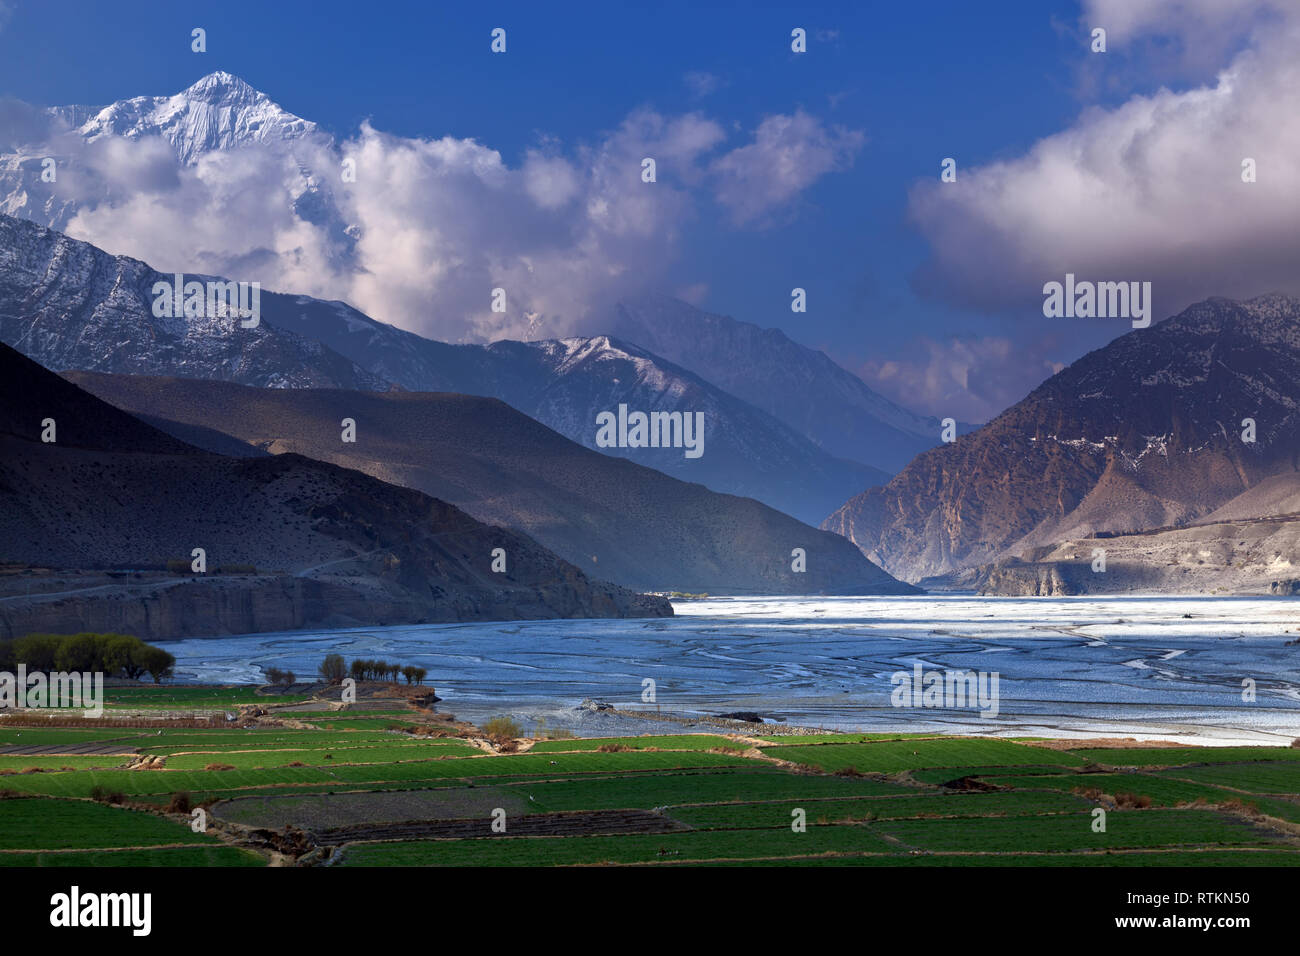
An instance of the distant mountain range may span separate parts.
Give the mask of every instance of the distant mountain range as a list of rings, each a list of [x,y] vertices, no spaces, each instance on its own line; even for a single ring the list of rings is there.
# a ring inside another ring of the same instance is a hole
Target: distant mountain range
[[[728,493],[750,495],[814,525],[851,495],[884,481],[920,451],[939,442],[939,423],[892,404],[818,351],[793,343],[779,332],[703,312],[671,298],[649,297],[624,304],[611,315],[604,335],[543,343],[507,343],[476,357],[469,352],[482,346],[447,347],[375,322],[343,305],[287,296],[263,303],[267,322],[299,333],[305,343],[287,343],[274,336],[257,343],[260,354],[235,359],[230,353],[211,356],[216,372],[203,375],[252,384],[300,388],[305,377],[318,386],[382,388],[391,382],[412,389],[448,389],[500,398],[591,448],[595,413],[626,401],[631,410],[677,410],[697,401],[710,416],[711,451],[695,462],[649,449],[603,449]],[[299,145],[332,146],[332,137],[231,74],[216,71],[175,95],[137,97],[104,106],[51,107],[48,115],[85,143],[160,137],[183,163],[193,165],[206,155],[254,146],[284,154],[283,174],[293,180],[294,212],[306,221],[328,226],[332,254],[346,264],[355,239],[332,193],[331,178],[310,169],[313,153]],[[62,230],[81,207],[41,181],[41,163],[50,147],[0,155],[0,212]],[[197,374],[163,356],[139,373]],[[340,366],[335,355],[300,356],[318,341],[354,362],[357,370]],[[40,360],[51,367],[106,367],[70,364],[44,351]],[[105,182],[99,202],[113,202],[121,184]],[[339,377],[332,384],[321,377],[328,369]],[[179,330],[169,330],[162,338],[180,338]],[[510,346],[527,345],[532,355]]]
[[[800,432],[694,374],[631,343],[606,336],[527,342],[502,341],[487,345],[452,345],[425,339],[375,321],[346,306],[298,297],[291,302],[274,296],[267,319],[307,339],[318,341],[370,372],[413,391],[449,391],[497,398],[587,447],[596,449],[596,415],[626,405],[630,411],[704,412],[705,443],[702,457],[688,459],[679,448],[598,448],[721,492],[755,498],[814,526],[853,492],[888,480],[889,474],[859,463],[831,456]]]
[[[600,449],[721,491],[755,498],[814,525],[852,493],[889,479],[887,474],[864,465],[832,457],[799,432],[693,374],[631,344],[603,337],[458,346],[429,340],[376,321],[342,303],[267,292],[261,294],[261,318],[257,328],[241,329],[233,319],[157,318],[152,313],[154,282],[172,279],[131,258],[116,256],[24,220],[0,215],[0,339],[54,370],[79,369],[134,374],[163,374],[231,381],[263,387],[438,390],[497,397],[588,447],[596,447],[597,415],[626,405],[630,411],[704,412],[704,454],[689,459],[680,448]]]
[[[492,619],[671,615],[668,602],[593,579],[521,534],[482,524],[445,502],[349,470],[293,454],[235,459],[196,449],[97,399],[0,344],[0,635],[7,637],[33,632],[122,631],[148,639],[298,628]],[[195,547],[205,551],[206,573],[189,573]],[[493,571],[494,548],[505,552],[505,570]]]
[[[260,327],[240,330],[228,320],[154,319],[149,308],[156,271],[33,225],[62,226],[77,212],[40,181],[40,157],[19,151],[0,156],[0,210],[24,219],[0,218],[0,337],[52,369],[205,379],[267,388],[362,391],[376,448],[333,443],[335,398],[267,399],[257,425],[202,412],[199,391],[166,394],[191,411],[183,422],[138,390],[117,396],[176,435],[239,454],[248,441],[293,449],[437,493],[481,518],[523,528],[579,566],[640,587],[662,586],[671,556],[627,541],[610,502],[665,523],[649,535],[684,526],[696,506],[671,509],[664,499],[690,486],[660,485],[635,469],[634,490],[619,498],[603,476],[577,506],[554,493],[582,474],[616,474],[542,429],[535,434],[491,404],[461,404],[448,395],[403,399],[395,392],[447,392],[495,398],[604,457],[621,457],[717,492],[745,496],[848,538],[898,578],[1029,592],[1174,585],[1173,576],[1210,588],[1201,547],[1181,544],[1231,526],[1239,531],[1237,563],[1251,568],[1252,588],[1287,580],[1285,489],[1297,467],[1297,305],[1285,296],[1264,296],[1242,303],[1212,299],[1147,330],[1138,330],[1075,362],[985,427],[959,424],[956,443],[939,445],[940,423],[888,401],[824,354],[769,330],[656,294],[627,300],[611,311],[600,336],[452,346],[376,321],[344,303],[264,291]],[[248,146],[283,151],[299,216],[328,224],[344,257],[351,241],[328,182],[299,160],[299,145],[332,146],[330,136],[229,73],[213,73],[173,96],[139,97],[103,106],[54,107],[48,116],[88,144],[160,136],[183,164]],[[726,520],[695,535],[678,581],[683,589],[783,589],[781,562],[746,573],[726,561],[691,562],[743,539],[764,553],[783,549],[786,529],[751,536],[754,521],[712,496]],[[633,411],[705,413],[705,453],[695,460],[676,448],[598,448],[596,415],[622,405]],[[533,441],[541,464],[526,469],[502,450],[474,444],[478,419]],[[422,421],[456,406],[456,425],[405,454],[398,437],[406,416]],[[877,584],[838,555],[822,588]],[[1109,577],[1075,574],[1097,541],[1109,541]],[[460,471],[450,463],[449,441],[473,449]],[[1245,418],[1255,419],[1257,442],[1240,441]],[[511,483],[528,494],[515,498],[500,489]]]
[[[1241,555],[1191,544],[1205,537],[1178,528],[1282,515],[1295,506],[1293,481],[1300,466],[1300,299],[1268,294],[1245,302],[1212,298],[1148,329],[1133,331],[1070,365],[987,425],[949,444],[922,453],[887,484],[854,497],[822,525],[847,537],[890,572],[911,582],[939,576],[1036,593],[1051,593],[1051,567],[1067,553],[1085,566],[1088,585],[1061,583],[1076,590],[1113,588],[1117,579],[1091,572],[1092,548],[1108,548],[1147,565],[1146,588],[1175,587],[1206,576],[1180,571],[1180,564],[1247,561],[1257,570],[1252,587],[1299,577],[1294,553],[1262,543],[1277,530],[1258,524],[1240,538]],[[1184,558],[1151,558],[1169,547],[1184,547]],[[1244,578],[1221,574],[1217,587],[1239,586]],[[1137,540],[1130,536],[1159,530],[1166,538]],[[1242,439],[1252,420],[1255,442]]]
[[[362,471],[389,482],[413,487],[456,505],[481,520],[520,529],[589,574],[634,588],[717,593],[913,593],[913,589],[890,578],[841,537],[811,528],[754,500],[715,493],[700,485],[682,482],[649,468],[583,448],[497,400],[456,394],[396,391],[373,393],[319,389],[261,389],[209,381],[68,372],[65,377],[93,394],[185,439],[227,453],[231,436],[245,443],[245,452],[296,453]],[[356,422],[356,442],[342,442],[341,422],[346,417]],[[793,571],[795,548],[803,549],[806,571]]]
[[[795,343],[778,329],[764,329],[750,323],[702,311],[686,303],[664,295],[647,295],[619,304],[610,327],[612,333],[633,342],[697,374],[717,386],[762,409],[813,440],[831,455],[868,463],[893,475],[921,452],[940,443],[942,425],[938,418],[917,415],[887,400],[821,352]],[[977,426],[958,422],[959,435],[973,430]]]

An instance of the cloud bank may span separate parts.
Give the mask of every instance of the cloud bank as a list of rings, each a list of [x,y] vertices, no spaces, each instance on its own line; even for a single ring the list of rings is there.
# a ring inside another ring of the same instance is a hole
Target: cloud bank
[[[1071,271],[1080,277],[1153,281],[1156,317],[1165,317],[1208,295],[1246,297],[1272,290],[1300,292],[1300,229],[1295,228],[1300,202],[1300,113],[1294,107],[1300,82],[1300,6],[1256,0],[1165,0],[1147,3],[1093,0],[1084,22],[1110,24],[1111,42],[1154,30],[1175,31],[1193,49],[1222,29],[1226,17],[1286,13],[1252,35],[1251,43],[1207,83],[1178,93],[1167,89],[1132,97],[1115,109],[1086,109],[1073,126],[1037,142],[1024,156],[962,171],[956,184],[924,183],[911,190],[909,213],[931,243],[932,257],[915,278],[918,289],[986,310],[1026,309],[1034,317],[1044,283]],[[1243,182],[1243,161],[1254,160],[1257,182]]]
[[[861,132],[828,127],[803,111],[765,117],[747,140],[730,144],[722,124],[699,113],[670,116],[646,108],[630,114],[618,127],[568,149],[544,140],[511,166],[497,150],[469,138],[401,138],[364,123],[354,136],[338,141],[319,135],[203,153],[186,165],[162,136],[101,136],[89,142],[49,116],[9,103],[24,144],[2,143],[4,169],[24,179],[25,192],[11,191],[3,210],[43,221],[112,252],[141,258],[163,271],[204,272],[329,299],[342,299],[380,320],[443,340],[472,341],[571,334],[604,315],[615,300],[656,284],[674,261],[680,233],[694,218],[719,211],[738,226],[759,227],[796,205],[801,194],[824,176],[849,166],[864,140]],[[36,182],[41,156],[58,157],[58,181],[49,185]],[[492,312],[492,289],[505,289],[507,312]],[[642,181],[642,159],[656,160],[656,182]]]

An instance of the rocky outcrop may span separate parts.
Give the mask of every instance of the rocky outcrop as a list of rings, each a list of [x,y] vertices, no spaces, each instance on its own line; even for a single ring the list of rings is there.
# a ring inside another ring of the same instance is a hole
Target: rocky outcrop
[[[986,426],[943,447],[922,453],[883,488],[874,488],[847,502],[822,527],[847,536],[884,569],[908,581],[1013,559],[1025,549],[1090,535],[1139,533],[1154,528],[1192,524],[1270,478],[1300,471],[1300,300],[1273,294],[1241,303],[1213,298],[1151,328],[1129,333],[1069,366]],[[1245,418],[1253,421],[1255,442],[1242,441]]]
[[[982,594],[1028,596],[1109,593],[1300,594],[1300,516],[1290,515],[1247,520],[1214,522],[1129,535],[1071,539],[1053,546],[1029,549],[1019,556],[977,567],[966,583]]]
[[[343,576],[321,579],[285,575],[193,576],[180,578],[158,574],[128,583],[84,574],[78,582],[81,592],[48,597],[23,595],[16,580],[0,586],[0,639],[32,633],[75,633],[81,631],[128,633],[147,641],[306,629],[453,622],[457,621],[600,617],[652,617],[672,614],[665,599],[629,593],[594,581],[578,587],[559,582],[523,593],[510,588],[475,593],[444,590],[437,597],[390,586],[381,580]]]

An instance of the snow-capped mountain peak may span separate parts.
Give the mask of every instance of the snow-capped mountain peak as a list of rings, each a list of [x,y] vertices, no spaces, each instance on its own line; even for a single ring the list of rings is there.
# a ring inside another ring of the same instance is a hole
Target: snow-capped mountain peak
[[[150,135],[162,136],[170,142],[182,163],[194,163],[204,152],[235,148],[250,143],[263,143],[303,138],[317,132],[317,125],[288,112],[242,79],[224,71],[216,71],[201,78],[185,90],[170,96],[142,96],[116,102],[100,109],[80,126],[78,131],[90,142],[110,135],[133,139]],[[85,108],[59,106],[54,112],[73,122],[85,115]]]

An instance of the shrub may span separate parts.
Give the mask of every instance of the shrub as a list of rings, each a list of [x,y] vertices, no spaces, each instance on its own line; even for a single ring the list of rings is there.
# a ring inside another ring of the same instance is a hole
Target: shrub
[[[1230,798],[1221,804],[1222,808],[1229,811],[1241,813],[1255,817],[1263,816],[1256,804],[1245,802],[1238,798]]]
[[[340,684],[346,675],[345,663],[341,654],[328,654],[319,666],[319,674],[324,681],[330,684]]]
[[[1118,793],[1115,797],[1116,807],[1125,808],[1137,808],[1142,809],[1149,808],[1151,804],[1151,798],[1146,795],[1136,795],[1132,793]]]
[[[211,763],[205,766],[205,770],[210,771],[228,771],[236,769],[233,765],[222,763]]]
[[[189,813],[192,808],[192,800],[191,796],[187,791],[173,793],[169,802],[166,808],[168,812],[179,813]]]
[[[98,802],[112,804],[120,804],[126,801],[123,793],[119,791],[113,791],[101,785],[94,785],[91,790],[91,798]]]
[[[507,741],[512,741],[521,735],[521,730],[518,724],[510,718],[502,716],[492,718],[484,724],[483,730],[486,736],[495,743],[501,744]]]
[[[267,667],[264,672],[268,683],[273,686],[289,686],[296,682],[296,675],[291,671],[282,670],[276,667]]]

